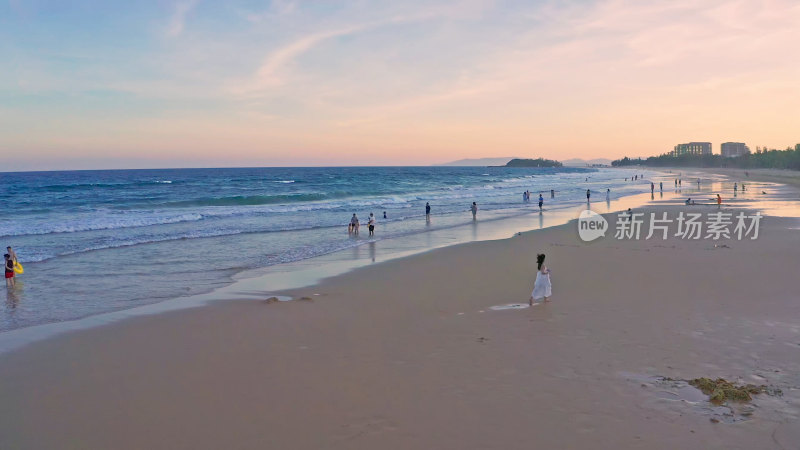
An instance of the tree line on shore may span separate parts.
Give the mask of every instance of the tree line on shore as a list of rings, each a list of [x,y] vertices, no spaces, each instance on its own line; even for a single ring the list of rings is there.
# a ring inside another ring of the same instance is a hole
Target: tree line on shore
[[[611,162],[611,166],[618,167],[634,165],[678,167],[704,167],[739,168],[743,169],[754,168],[764,168],[800,170],[800,143],[793,147],[789,146],[785,150],[769,149],[765,147],[756,147],[756,152],[736,157],[725,157],[719,154],[707,155],[697,155],[687,154],[675,156],[668,153],[658,156],[653,156],[646,158],[632,158],[626,157]]]

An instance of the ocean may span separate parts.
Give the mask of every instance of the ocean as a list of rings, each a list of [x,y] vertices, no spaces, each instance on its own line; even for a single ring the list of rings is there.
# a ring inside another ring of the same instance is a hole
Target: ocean
[[[604,201],[606,189],[611,189],[613,199],[646,191],[650,181],[635,183],[623,181],[634,172],[628,169],[464,167],[339,167],[331,168],[239,168],[79,171],[0,173],[0,244],[13,246],[26,270],[0,310],[0,331],[69,320],[210,291],[233,282],[235,275],[254,269],[309,259],[380,240],[395,239],[401,249],[402,238],[472,223],[469,206],[474,200],[479,206],[478,220],[501,220],[538,211],[537,196],[541,190],[548,210],[573,207],[586,201],[586,189],[591,189],[595,200]],[[369,213],[374,213],[378,222],[375,238],[370,238],[364,225],[359,236],[348,235],[346,226],[354,212],[365,225]],[[431,203],[433,220],[426,224],[424,203]],[[533,192],[531,203],[522,203],[522,193],[526,190]],[[554,199],[550,199],[550,189],[557,191]]]

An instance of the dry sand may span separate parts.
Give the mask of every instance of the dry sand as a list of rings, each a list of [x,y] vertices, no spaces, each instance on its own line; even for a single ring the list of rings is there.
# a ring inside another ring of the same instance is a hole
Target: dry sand
[[[282,302],[226,302],[62,335],[0,357],[0,449],[338,449],[727,448],[800,448],[800,295],[797,287],[800,240],[796,219],[767,218],[762,222],[759,240],[713,242],[679,240],[621,241],[609,238],[587,244],[578,241],[575,224],[531,232],[506,240],[463,244],[361,269],[288,294],[313,300]],[[658,382],[656,376],[680,379],[709,376],[776,386],[784,391],[782,398],[759,394],[752,405],[715,409],[680,383]],[[553,271],[553,303],[522,310],[491,311],[490,306],[527,301],[533,283],[536,252],[544,252]]]

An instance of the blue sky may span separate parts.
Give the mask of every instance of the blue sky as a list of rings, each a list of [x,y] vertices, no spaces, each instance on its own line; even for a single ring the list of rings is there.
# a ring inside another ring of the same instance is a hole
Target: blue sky
[[[627,0],[508,2],[502,1],[312,2],[276,1],[55,2],[14,0],[0,6],[0,164],[7,170],[68,168],[273,165],[427,164],[461,158],[515,155],[557,158],[660,154],[682,140],[745,141],[752,145],[784,147],[798,140],[800,59],[795,56],[800,36],[800,2],[772,0],[638,2]]]

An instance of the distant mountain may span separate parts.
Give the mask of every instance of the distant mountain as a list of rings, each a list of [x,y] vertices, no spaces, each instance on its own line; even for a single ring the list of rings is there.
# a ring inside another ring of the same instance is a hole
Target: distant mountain
[[[563,161],[564,166],[575,166],[584,167],[588,165],[598,164],[605,165],[610,165],[611,161],[610,159],[603,158],[599,158],[587,160],[575,158]]]
[[[511,160],[516,158],[514,157],[501,157],[499,158],[485,158],[467,159],[463,159],[446,163],[440,164],[436,164],[442,166],[503,166]]]
[[[535,159],[513,159],[504,166],[508,167],[561,167],[562,163],[558,161],[540,158]]]

